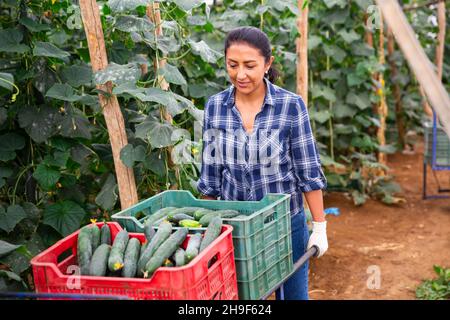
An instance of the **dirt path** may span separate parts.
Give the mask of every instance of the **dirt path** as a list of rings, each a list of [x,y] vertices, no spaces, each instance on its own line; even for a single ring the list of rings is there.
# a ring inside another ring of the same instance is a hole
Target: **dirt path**
[[[325,207],[339,207],[341,212],[340,216],[327,216],[328,223],[329,251],[319,259],[312,259],[310,271],[310,299],[415,299],[415,289],[422,279],[434,277],[433,264],[450,267],[450,199],[422,200],[422,145],[419,145],[415,155],[394,154],[390,156],[388,163],[396,180],[402,187],[407,203],[396,206],[388,206],[376,201],[370,200],[361,207],[356,207],[341,193],[330,193],[325,195]],[[450,181],[450,172],[440,172],[438,176],[442,184],[448,188]],[[380,273],[380,289],[369,289],[377,284],[375,277],[378,269]],[[432,182],[431,174],[428,181]]]

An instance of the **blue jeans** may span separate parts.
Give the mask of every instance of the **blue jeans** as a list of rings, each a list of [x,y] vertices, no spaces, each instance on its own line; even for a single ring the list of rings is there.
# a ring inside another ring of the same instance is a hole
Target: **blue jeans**
[[[293,255],[293,263],[295,263],[306,251],[309,238],[309,234],[304,209],[291,218],[292,243]],[[284,300],[308,300],[308,275],[309,261],[308,261],[284,283]],[[276,290],[276,298],[278,301],[281,297],[280,294],[280,290]]]

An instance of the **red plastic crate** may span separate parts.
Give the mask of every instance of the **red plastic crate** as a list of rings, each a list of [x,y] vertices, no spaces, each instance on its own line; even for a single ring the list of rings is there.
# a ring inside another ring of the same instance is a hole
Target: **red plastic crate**
[[[74,275],[74,271],[67,273],[68,266],[77,265],[77,242],[79,230],[58,242],[32,259],[31,263],[33,271],[36,293],[60,293],[119,296],[133,299],[156,300],[238,300],[238,294],[232,235],[232,226],[223,225],[221,234],[214,242],[187,265],[182,267],[160,267],[150,279],[138,278],[104,277],[79,275]],[[122,227],[117,223],[108,222],[113,240]],[[130,238],[137,238],[142,242],[146,239],[143,233],[129,233]],[[104,223],[96,223],[99,229]],[[182,245],[186,247],[188,239]]]

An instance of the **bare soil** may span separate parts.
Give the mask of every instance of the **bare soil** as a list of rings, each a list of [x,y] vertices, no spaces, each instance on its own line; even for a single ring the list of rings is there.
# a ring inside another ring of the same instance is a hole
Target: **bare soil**
[[[416,299],[415,290],[422,280],[436,277],[432,265],[450,267],[450,198],[422,200],[423,144],[419,142],[413,155],[398,153],[388,157],[388,166],[403,190],[402,196],[408,201],[404,204],[390,206],[374,200],[369,200],[362,206],[358,207],[343,193],[327,193],[324,197],[325,207],[339,207],[341,214],[337,216],[327,215],[329,249],[325,255],[318,259],[312,258],[310,266],[309,287],[311,299]],[[442,186],[450,189],[450,171],[441,171],[436,174]],[[429,168],[428,170],[429,192],[436,194],[436,185]],[[377,271],[381,280],[377,283]]]

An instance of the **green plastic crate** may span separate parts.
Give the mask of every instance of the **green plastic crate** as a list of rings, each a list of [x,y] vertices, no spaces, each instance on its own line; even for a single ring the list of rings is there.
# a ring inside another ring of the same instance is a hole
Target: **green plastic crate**
[[[441,166],[450,166],[450,140],[442,126],[438,125],[437,127],[436,142],[436,165]],[[426,163],[432,164],[432,160],[433,152],[432,154],[433,140],[433,125],[432,121],[427,121],[423,122],[425,142],[424,155]]]
[[[268,194],[259,201],[232,201],[196,199],[189,191],[177,190],[169,190],[158,194],[131,207],[113,215],[112,220],[118,222],[130,232],[143,232],[145,216],[139,219],[135,218],[140,211],[149,216],[163,207],[200,207],[214,210],[229,209],[238,211],[247,217],[228,219],[223,219],[225,223],[233,226],[233,241],[240,299],[258,299],[272,290],[274,285],[283,280],[293,268],[292,257],[291,224],[289,203],[291,195],[279,194]],[[256,288],[251,282],[259,280],[259,284]]]
[[[280,281],[280,279],[284,279],[290,274],[292,270],[293,262],[292,253],[284,256],[281,260],[271,266],[264,272],[255,278],[248,281],[238,281],[238,296],[242,299],[241,297],[250,297],[247,299],[258,299],[269,292],[266,288],[274,288]]]

